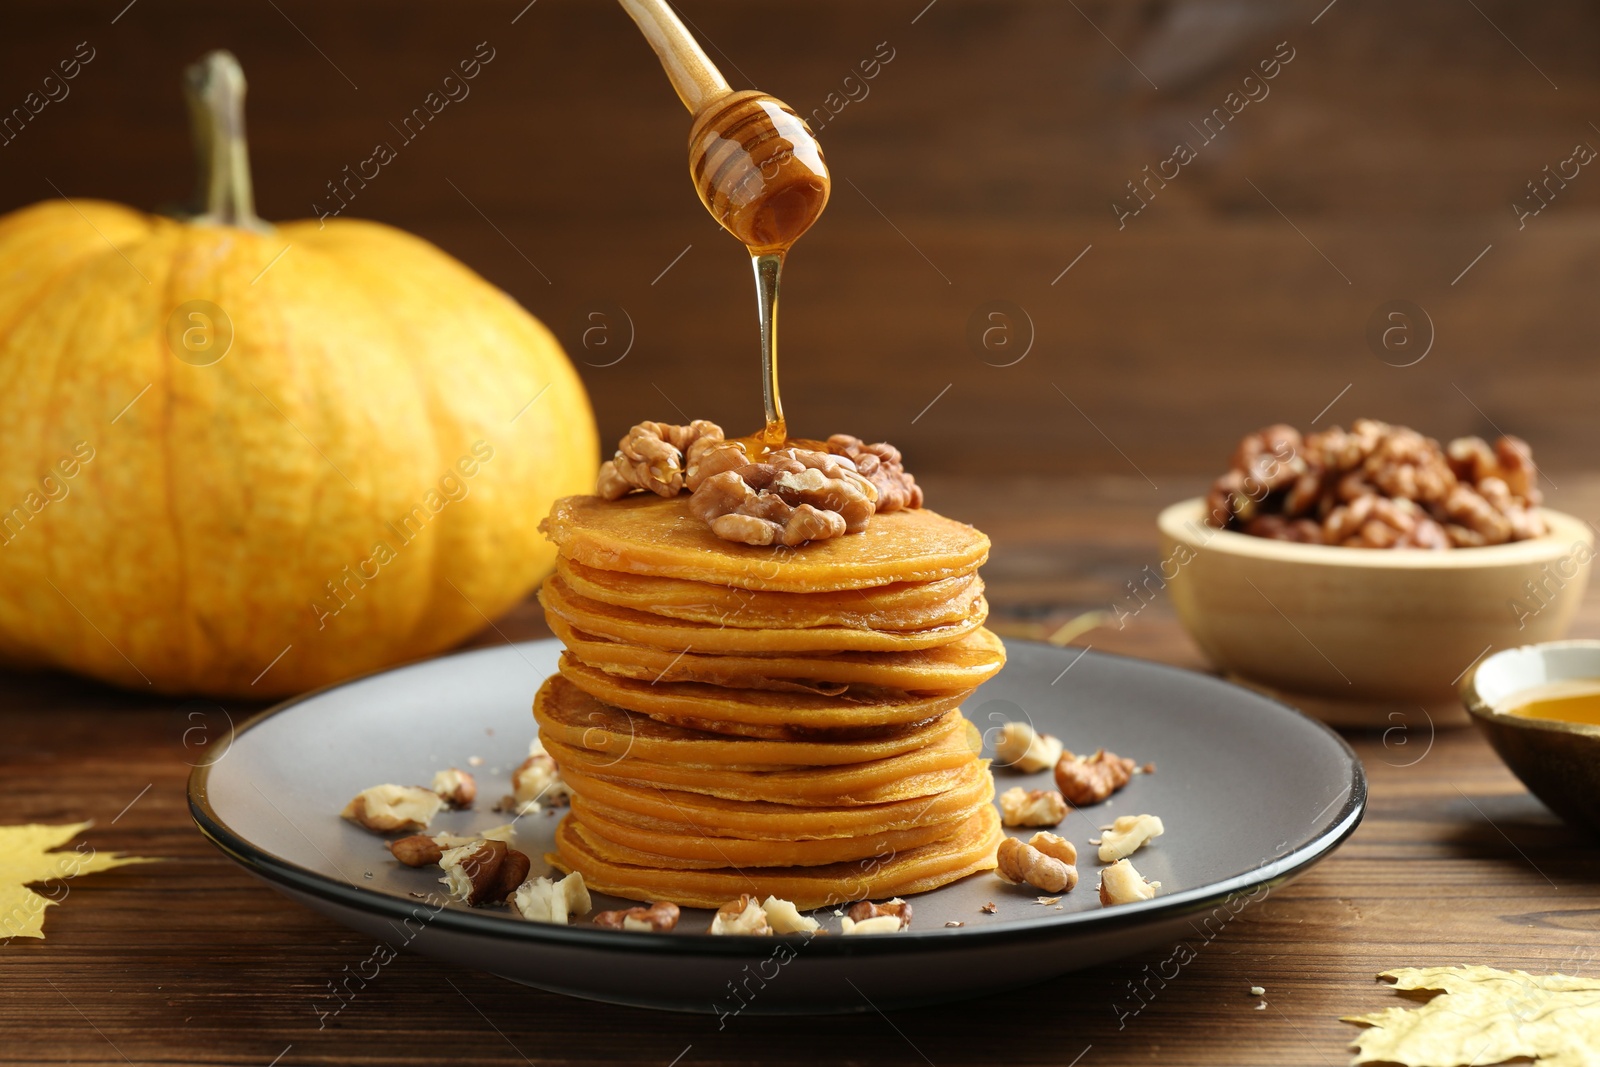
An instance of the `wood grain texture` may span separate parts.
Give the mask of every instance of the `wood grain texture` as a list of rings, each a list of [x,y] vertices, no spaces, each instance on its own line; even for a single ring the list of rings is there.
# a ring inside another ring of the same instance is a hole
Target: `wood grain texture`
[[[1581,467],[1593,456],[1597,378],[1587,370],[1600,336],[1588,289],[1600,252],[1600,180],[1585,169],[1520,229],[1511,205],[1581,140],[1600,146],[1600,79],[1591,57],[1600,11],[1576,0],[1546,3],[1348,0],[1127,2],[937,0],[773,0],[754,17],[737,0],[687,0],[679,7],[735,87],[757,86],[792,104],[816,129],[834,172],[836,196],[785,271],[784,353],[787,411],[797,431],[817,437],[840,430],[899,443],[919,470],[979,472],[996,462],[1038,473],[1214,468],[1241,433],[1274,419],[1306,425],[1348,387],[1326,421],[1367,414],[1411,423],[1439,436],[1501,428],[1528,436],[1550,466]],[[756,325],[746,256],[699,206],[686,173],[686,118],[649,49],[617,5],[588,0],[351,3],[200,4],[197,0],[140,0],[112,25],[121,2],[24,0],[8,6],[0,39],[0,115],[15,106],[83,39],[98,51],[64,100],[47,106],[0,150],[0,208],[65,193],[156,207],[188,196],[191,170],[178,83],[180,67],[213,46],[235,49],[252,81],[248,106],[259,206],[265,218],[300,218],[335,205],[326,188],[390,141],[398,157],[352,194],[347,213],[407,227],[459,256],[541,316],[573,352],[595,398],[605,441],[641,418],[710,417],[741,433],[760,422]],[[1363,338],[1368,319],[1383,301],[1413,299],[1431,315],[1438,341],[1423,363],[1403,369],[1378,361]],[[1030,315],[1037,341],[1016,366],[968,342],[973,315],[991,300],[1007,300]],[[1282,41],[1295,56],[1209,143],[1194,131]],[[1185,138],[1199,156],[1121,228],[1110,206]],[[404,122],[481,41],[496,57],[416,133]]]
[[[168,859],[75,880],[66,904],[49,912],[46,941],[0,942],[0,1063],[83,1063],[318,1064],[673,1064],[922,1064],[1096,1064],[1317,1065],[1342,1063],[1351,1030],[1338,1016],[1385,1007],[1397,998],[1372,978],[1390,966],[1471,963],[1595,974],[1600,911],[1600,852],[1531,799],[1472,730],[1430,732],[1420,720],[1387,732],[1347,733],[1372,778],[1368,819],[1332,858],[1215,931],[1188,940],[1197,957],[1163,986],[1156,979],[1171,948],[957,1007],[815,1019],[697,1018],[606,1007],[543,993],[403,953],[321,1031],[311,997],[369,955],[373,944],[288,902],[223,858],[193,830],[184,802],[189,707],[125,695],[63,677],[0,675],[0,800],[9,821],[97,820],[85,838],[95,846]],[[929,501],[984,526],[996,545],[986,575],[998,625],[1015,635],[1048,632],[1081,612],[1105,608],[1158,552],[1153,517],[1159,505],[1197,487],[1197,481],[1157,473],[1158,489],[1138,479],[928,479]],[[1160,598],[1125,623],[1088,632],[1077,643],[1200,669],[1203,663]],[[1600,514],[1600,479],[1558,474],[1554,505],[1587,515]],[[482,644],[543,634],[532,601],[478,639]],[[1600,637],[1600,589],[1582,609],[1577,633]],[[1250,820],[1244,810],[1214,813],[1217,819]],[[1265,1010],[1247,990],[1266,987]]]

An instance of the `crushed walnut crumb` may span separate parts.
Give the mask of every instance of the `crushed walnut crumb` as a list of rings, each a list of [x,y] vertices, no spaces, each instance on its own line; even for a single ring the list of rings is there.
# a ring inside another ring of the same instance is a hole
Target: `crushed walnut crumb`
[[[432,820],[446,805],[446,800],[433,790],[418,786],[404,786],[388,783],[367,788],[351,799],[340,813],[342,817],[376,833],[425,830]]]
[[[1164,834],[1164,824],[1159,816],[1141,814],[1134,816],[1119,816],[1104,834],[1098,849],[1098,858],[1103,863],[1111,863],[1130,856],[1149,841]]]
[[[1003,825],[1010,827],[1037,827],[1056,826],[1065,818],[1068,808],[1066,801],[1061,793],[1053,790],[1025,790],[1021,787],[1013,787],[1000,794],[998,801],[1002,814]]]

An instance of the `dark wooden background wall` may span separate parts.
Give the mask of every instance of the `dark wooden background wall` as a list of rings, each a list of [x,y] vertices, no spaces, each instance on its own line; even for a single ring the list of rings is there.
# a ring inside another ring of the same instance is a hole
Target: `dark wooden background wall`
[[[1321,425],[1370,413],[1444,435],[1501,428],[1530,437],[1549,467],[1593,466],[1600,304],[1591,296],[1600,248],[1600,168],[1586,167],[1520,228],[1511,204],[1583,142],[1600,148],[1599,10],[1591,3],[1494,0],[1124,0],[683,1],[681,7],[736,85],[759,85],[809,114],[877,51],[894,56],[820,132],[836,179],[831,208],[791,259],[783,318],[787,400],[793,425],[815,435],[842,430],[901,443],[918,470],[1080,473],[1216,469],[1239,433],[1273,419],[1306,425],[1339,395]],[[156,207],[187,197],[192,178],[179,69],[209,47],[231,47],[246,66],[258,204],[268,218],[306,217],[342,168],[363,158],[482,41],[496,58],[350,205],[350,213],[412,229],[463,259],[541,316],[581,361],[607,439],[636,419],[704,415],[744,431],[759,413],[753,305],[743,251],[708,220],[685,175],[687,116],[623,13],[602,0],[467,0],[451,3],[281,0],[29,0],[7,4],[0,33],[0,112],[9,112],[84,40],[96,58],[0,152],[0,209],[63,193]],[[1210,145],[1121,230],[1109,205],[1229,95],[1282,41],[1295,57]],[[1380,360],[1363,336],[1374,309],[1395,298],[1421,305],[1437,335],[1425,359],[1403,369]],[[1025,308],[1036,337],[1024,359],[969,344],[969,321],[988,301]],[[582,348],[583,317],[610,308],[611,347]],[[608,367],[625,340],[615,309],[625,309],[636,336],[626,358]]]

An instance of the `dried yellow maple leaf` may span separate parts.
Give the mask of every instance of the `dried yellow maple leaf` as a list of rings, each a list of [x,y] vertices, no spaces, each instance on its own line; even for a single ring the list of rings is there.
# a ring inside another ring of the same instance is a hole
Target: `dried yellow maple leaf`
[[[81,842],[74,851],[56,852],[92,824],[85,822],[65,825],[32,824],[16,826],[0,826],[0,939],[11,937],[44,938],[43,919],[45,907],[63,902],[70,893],[70,880],[81,875],[133,863],[157,861],[138,857],[99,854],[86,842]],[[42,885],[44,894],[29,889],[28,885]]]
[[[1347,1017],[1344,1021],[1372,1027],[1355,1038],[1352,1064],[1395,1063],[1413,1067],[1485,1067],[1511,1060],[1530,1060],[1542,1067],[1593,1067],[1600,1064],[1600,981],[1562,975],[1536,976],[1519,970],[1505,971],[1483,966],[1396,969],[1378,976],[1393,980],[1399,990],[1440,990],[1442,994],[1413,1010],[1397,1007],[1366,1015]]]

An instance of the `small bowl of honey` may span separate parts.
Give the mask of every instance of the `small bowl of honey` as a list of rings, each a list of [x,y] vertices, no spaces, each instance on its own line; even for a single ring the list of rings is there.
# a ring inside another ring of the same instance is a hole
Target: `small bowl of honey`
[[[1541,801],[1570,823],[1600,834],[1600,640],[1570,640],[1531,645],[1501,651],[1484,659],[1462,682],[1461,695],[1467,710],[1505,763]]]

